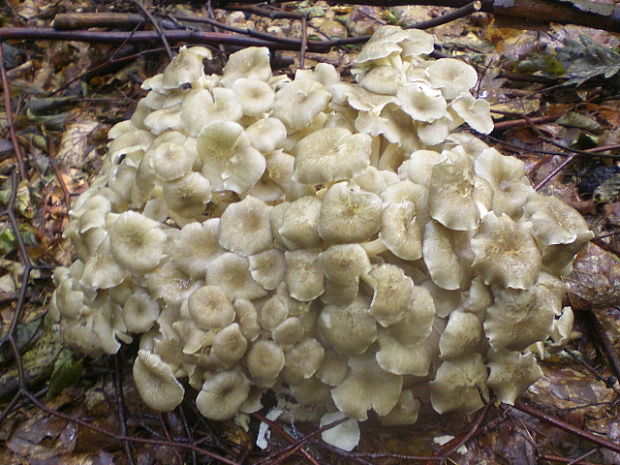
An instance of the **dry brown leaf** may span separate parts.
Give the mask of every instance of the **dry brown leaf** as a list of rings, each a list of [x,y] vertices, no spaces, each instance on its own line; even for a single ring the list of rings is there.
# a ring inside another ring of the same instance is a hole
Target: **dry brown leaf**
[[[574,263],[573,270],[566,279],[569,286],[569,297],[572,307],[579,309],[587,309],[620,306],[620,300],[620,260],[619,258],[590,242],[578,255]]]

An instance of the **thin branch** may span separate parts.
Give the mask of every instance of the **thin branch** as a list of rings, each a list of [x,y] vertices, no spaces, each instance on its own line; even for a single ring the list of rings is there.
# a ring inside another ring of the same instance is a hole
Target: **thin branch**
[[[289,442],[293,443],[296,440],[289,434],[276,422],[257,412],[252,415],[259,420],[269,425],[276,433]],[[313,465],[321,465],[305,448],[301,448],[300,451]]]
[[[159,22],[150,12],[143,4],[141,0],[133,0],[133,3],[140,9],[141,9],[153,25],[160,37],[163,45],[166,50],[169,60],[172,60],[174,56],[170,47],[170,45]]]
[[[600,446],[618,453],[620,453],[620,444],[612,442],[602,437],[589,432],[572,425],[533,407],[526,404],[522,401],[517,400],[513,407],[518,410],[561,429]]]
[[[5,110],[7,126],[9,130],[11,140],[13,147],[19,173],[21,179],[25,180],[27,179],[24,161],[24,157],[19,143],[17,139],[14,122],[10,94],[10,89],[5,64],[4,52],[1,39],[0,41],[0,71],[3,89]]]
[[[122,351],[112,356],[113,362],[113,381],[116,397],[116,413],[120,431],[123,436],[127,436],[128,434],[126,408],[124,400],[123,385],[123,372],[122,367],[123,363],[120,359]],[[135,465],[130,442],[126,440],[122,441],[125,456],[129,465]]]

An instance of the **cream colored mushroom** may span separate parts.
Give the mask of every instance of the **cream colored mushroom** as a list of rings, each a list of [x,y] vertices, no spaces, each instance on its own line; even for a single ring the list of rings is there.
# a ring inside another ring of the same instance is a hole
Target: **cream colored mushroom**
[[[375,319],[368,314],[368,306],[364,299],[356,298],[352,303],[344,307],[339,307],[332,305],[325,306],[320,313],[317,323],[317,329],[322,339],[343,355],[358,355],[364,353],[377,337],[377,327]]]
[[[260,178],[265,170],[266,164],[264,157],[255,149],[251,146],[248,138],[244,131],[243,127],[236,123],[228,121],[210,123],[200,133],[197,144],[198,154],[202,162],[202,173],[210,182],[213,190],[231,190],[239,194],[243,194],[253,186]]]
[[[285,125],[290,133],[293,133],[309,126],[317,115],[325,109],[331,97],[320,83],[312,80],[303,79],[293,81],[286,84],[276,93],[273,109],[273,115],[282,121]]]
[[[469,91],[477,82],[478,78],[477,74],[474,68],[459,60],[451,58],[442,58],[429,64],[426,69],[432,86],[441,89],[445,97],[450,100],[454,99],[463,92]]]
[[[488,386],[492,388],[500,401],[508,404],[513,405],[517,397],[521,395],[544,374],[537,363],[533,353],[528,353],[524,354],[517,352],[511,352],[504,350],[496,352],[492,353],[491,360],[488,364],[490,370],[490,374],[488,380]]]
[[[325,195],[321,208],[318,227],[319,235],[325,240],[332,243],[339,243],[362,242],[370,239],[380,230],[380,225],[382,205],[381,200],[377,195],[363,191],[358,187],[345,182],[341,182],[331,186]]]
[[[219,373],[208,379],[204,383],[196,399],[196,406],[202,415],[211,420],[222,421],[233,417],[238,413],[241,406],[247,399],[250,391],[250,384],[246,377],[238,370],[232,370]]]
[[[256,254],[269,248],[274,243],[269,222],[269,208],[264,202],[251,196],[246,196],[243,200],[228,206],[221,216],[219,227],[219,242],[222,247],[244,257]]]
[[[350,418],[362,421],[367,419],[367,411],[372,408],[378,415],[387,415],[395,406],[399,399],[403,382],[402,377],[382,371],[372,356],[350,357],[348,362],[350,370],[345,380],[331,391],[332,398],[340,411]]]
[[[203,286],[192,293],[188,301],[188,307],[189,315],[199,328],[203,330],[208,330],[221,328],[233,322],[235,318],[235,310],[230,300],[222,289],[216,286]]]
[[[433,408],[439,413],[443,413],[458,410],[467,413],[472,413],[484,406],[484,401],[488,400],[487,371],[480,354],[474,353],[454,360],[442,362],[438,369],[434,380],[430,382],[431,390],[431,400]]]
[[[298,142],[295,147],[295,168],[294,177],[298,182],[315,185],[349,178],[363,171],[369,164],[369,158],[371,150],[371,138],[365,134],[353,134],[344,128],[324,128],[305,137]]]
[[[169,364],[164,363],[158,355],[140,349],[134,362],[133,369],[133,375],[136,386],[141,397],[148,406],[154,410],[161,412],[170,411],[177,407],[183,399],[184,395],[184,390],[181,384],[177,380]]]
[[[498,217],[494,213],[490,213],[485,216],[477,233],[472,240],[472,248],[475,254],[474,269],[482,278],[486,285],[499,284],[505,287],[516,289],[528,289],[535,283],[541,268],[541,258],[540,253],[531,234],[531,225],[527,223],[517,223],[504,214]]]
[[[246,365],[251,376],[260,386],[268,386],[273,384],[285,365],[285,356],[283,351],[278,345],[271,341],[265,340],[259,340],[251,345],[246,360]]]
[[[234,299],[238,298],[252,300],[265,296],[268,292],[256,282],[252,277],[250,273],[248,259],[232,253],[224,253],[211,262],[207,275],[206,282],[207,284],[220,287],[227,295]]]

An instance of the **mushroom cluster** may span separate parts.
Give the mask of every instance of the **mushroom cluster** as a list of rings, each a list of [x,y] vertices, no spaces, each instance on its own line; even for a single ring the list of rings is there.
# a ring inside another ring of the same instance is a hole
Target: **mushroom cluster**
[[[501,401],[511,403],[542,375],[531,347],[539,343],[562,344],[569,336],[573,316],[569,307],[562,308],[564,285],[560,277],[569,271],[574,254],[593,236],[581,216],[561,201],[535,192],[526,178],[522,161],[503,155],[468,132],[456,131],[464,123],[482,134],[492,131],[489,103],[470,94],[478,79],[474,68],[454,58],[430,59],[434,39],[423,31],[387,26],[379,28],[357,57],[353,83],[344,82],[332,65],[320,64],[313,70],[298,70],[293,78],[272,75],[267,48],[246,48],[231,55],[221,75],[204,75],[203,60],[212,58],[206,47],[183,48],[163,72],[143,82],[148,94],[138,104],[133,116],[110,129],[109,153],[102,173],[74,206],[65,234],[75,246],[78,258],[71,266],[56,268],[52,309],[60,318],[65,342],[88,355],[111,354],[137,336],[140,342],[132,373],[144,402],[159,412],[174,409],[185,396],[181,378],[198,391],[197,408],[207,419],[224,420],[259,408],[262,393],[273,390],[292,419],[329,419],[343,415],[354,421],[366,421],[371,410],[386,425],[414,424],[422,401],[438,412],[475,412],[489,399],[489,387]]]

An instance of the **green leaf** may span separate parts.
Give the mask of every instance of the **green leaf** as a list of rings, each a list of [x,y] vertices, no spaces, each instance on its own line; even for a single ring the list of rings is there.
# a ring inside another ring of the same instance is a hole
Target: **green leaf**
[[[566,39],[563,47],[557,49],[557,58],[563,65],[566,70],[567,84],[574,84],[579,85],[588,80],[595,77],[603,77],[608,79],[616,75],[620,70],[620,54],[611,48],[602,46],[590,38],[584,35],[580,35],[578,40],[570,39]]]
[[[66,388],[75,385],[81,378],[83,367],[81,360],[76,360],[71,350],[65,348],[60,353],[55,361],[52,373],[50,378],[47,398],[51,399],[55,397]]]
[[[564,76],[565,68],[561,62],[553,55],[546,53],[534,53],[527,59],[518,62],[515,66],[515,71],[524,74],[533,74],[537,72],[541,72],[547,76],[554,77]]]
[[[0,250],[6,254],[10,253],[15,249],[16,243],[15,236],[13,231],[11,227],[5,224],[5,227],[0,230]]]
[[[577,128],[592,132],[596,134],[600,134],[604,132],[604,128],[597,122],[593,119],[585,115],[575,112],[568,112],[560,117],[556,122],[561,125],[569,127]]]

